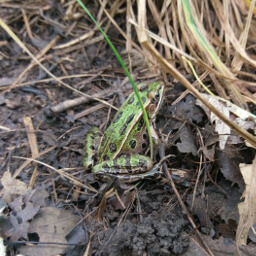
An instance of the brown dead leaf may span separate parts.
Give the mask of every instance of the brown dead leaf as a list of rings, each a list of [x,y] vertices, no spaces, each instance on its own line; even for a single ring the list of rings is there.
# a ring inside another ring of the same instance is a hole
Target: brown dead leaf
[[[212,112],[199,100],[198,99],[197,103],[205,112],[207,114],[210,121],[215,124],[215,130],[219,135],[219,143],[220,149],[224,149],[228,138],[231,131],[230,127],[227,125],[221,120]],[[227,107],[215,97],[213,97],[209,95],[203,94],[204,97],[222,113],[226,116],[229,117],[229,111]]]
[[[239,162],[241,161],[239,158],[239,152],[235,150],[235,152],[231,147],[227,146],[226,146],[225,150],[221,151],[217,151],[216,154],[219,166],[220,166],[220,170],[226,179],[234,183],[238,184],[238,185],[242,190],[244,187],[244,181],[243,181],[241,173],[239,169]]]
[[[228,238],[220,237],[217,239],[213,239],[209,236],[205,235],[203,235],[203,238],[212,251],[214,255],[215,256],[222,256],[233,255],[235,250],[235,243],[232,239]]]
[[[191,153],[195,156],[199,155],[198,154],[197,149],[195,142],[195,141],[191,132],[189,128],[185,126],[183,126],[177,133],[176,135],[178,135],[180,139],[180,142],[177,142],[177,146],[179,151],[182,153]]]
[[[2,186],[5,188],[2,190],[3,198],[9,205],[12,201],[12,198],[16,195],[23,195],[27,194],[29,189],[25,183],[19,180],[12,177],[10,172],[5,172],[1,180]]]
[[[46,198],[49,196],[45,190],[43,186],[38,186],[36,189],[32,190],[23,182],[17,179],[13,178],[9,172],[5,172],[1,180],[3,188],[2,193],[2,198],[8,205],[10,212],[9,216],[7,216],[4,223],[0,223],[0,228],[2,235],[9,238],[12,240],[17,240],[21,238],[27,239],[28,230],[30,225],[30,222],[35,216],[38,212],[40,207],[45,205]]]
[[[65,237],[70,230],[80,219],[80,217],[76,215],[71,215],[70,211],[49,207],[44,207],[46,208],[41,208],[39,212],[35,218],[31,222],[28,232],[30,233],[34,233],[38,234],[39,238],[39,242],[51,242],[57,244],[49,245],[44,246],[39,244],[37,245],[21,247],[18,252],[25,255],[33,255],[42,256],[49,255],[47,256],[62,254],[67,247],[67,245],[59,245],[56,243],[68,243]]]
[[[16,241],[21,238],[27,239],[27,235],[29,226],[30,224],[30,220],[32,220],[39,210],[39,206],[35,206],[31,203],[29,202],[25,203],[23,202],[23,198],[24,197],[20,196],[15,198],[13,202],[9,205],[11,212],[7,218],[5,218],[5,221],[0,223],[0,228],[2,236],[10,238],[10,240],[15,241]]]
[[[39,209],[39,206],[34,207],[32,203],[28,202],[24,208],[24,204],[20,205],[20,209],[16,208],[16,209],[20,211],[15,212],[14,210],[10,215],[7,220],[12,224],[11,235],[11,240],[16,241],[21,238],[27,239],[27,235],[30,224],[30,220],[34,218],[34,216],[38,213]],[[17,198],[18,201],[21,198]]]
[[[253,162],[254,163],[250,165],[246,164],[240,164],[240,169],[246,185],[246,187],[242,196],[243,199],[245,200],[238,205],[240,217],[236,235],[236,242],[237,248],[241,245],[246,245],[247,243],[247,239],[249,230],[256,222],[256,157]],[[238,249],[237,251],[238,255],[239,255]]]
[[[12,177],[10,173],[11,172],[5,172],[1,180],[1,181],[3,188],[2,192],[4,201],[8,204],[11,205],[15,199],[16,197],[23,196],[24,198],[24,202],[28,201],[27,200],[27,199],[35,205],[41,206],[45,206],[45,201],[48,196],[49,198],[49,194],[46,191],[43,185],[42,186],[38,186],[34,189],[32,190],[28,188],[27,184],[19,180]]]
[[[255,128],[255,122],[249,121],[242,121],[250,118],[255,120],[255,115],[254,115],[247,111],[238,107],[230,102],[219,97],[209,95],[205,94],[202,94],[204,98],[206,98],[219,112],[223,113],[226,117],[230,117],[232,113],[233,118],[235,114],[236,117],[234,121],[234,122],[239,125],[241,129],[247,130],[251,129],[251,130]],[[197,105],[199,105],[205,112],[207,114],[210,121],[215,124],[215,130],[219,135],[219,145],[221,150],[223,150],[231,133],[231,128],[221,120],[212,112],[199,100],[197,100]],[[233,137],[233,141],[234,143],[234,139]]]

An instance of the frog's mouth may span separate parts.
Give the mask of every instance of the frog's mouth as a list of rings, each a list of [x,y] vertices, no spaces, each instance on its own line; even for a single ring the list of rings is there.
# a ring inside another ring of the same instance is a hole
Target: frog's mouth
[[[161,107],[163,103],[163,97],[164,93],[163,92],[164,88],[163,84],[160,84],[157,91],[153,94],[152,92],[150,96],[149,94],[149,99],[151,96],[151,102],[148,108],[148,112],[150,115],[150,117],[155,118],[154,114],[155,115],[156,115]]]

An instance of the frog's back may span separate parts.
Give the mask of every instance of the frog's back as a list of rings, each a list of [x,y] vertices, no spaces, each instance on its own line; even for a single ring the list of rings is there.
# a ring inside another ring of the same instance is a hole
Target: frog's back
[[[99,150],[98,155],[99,162],[106,160],[111,159],[123,153],[129,153],[134,152],[138,153],[138,147],[137,149],[139,139],[143,131],[144,135],[145,128],[144,121],[142,115],[142,111],[139,102],[135,93],[132,93],[125,102],[116,114],[111,124],[107,129],[101,141]],[[145,108],[150,102],[148,94],[155,91],[158,85],[156,82],[145,87],[140,93],[141,98]],[[145,85],[140,85],[140,88],[144,86]]]

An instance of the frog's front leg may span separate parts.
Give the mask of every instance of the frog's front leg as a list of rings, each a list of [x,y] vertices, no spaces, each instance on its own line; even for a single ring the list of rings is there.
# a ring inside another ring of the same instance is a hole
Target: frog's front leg
[[[82,153],[83,164],[86,169],[90,169],[94,165],[96,154],[98,150],[100,143],[100,142],[102,135],[101,131],[96,127],[94,127],[90,129],[85,139],[83,148]]]

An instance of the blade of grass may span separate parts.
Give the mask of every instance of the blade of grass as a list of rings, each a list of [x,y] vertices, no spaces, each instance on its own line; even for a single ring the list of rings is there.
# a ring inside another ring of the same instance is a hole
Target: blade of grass
[[[77,1],[87,14],[90,18],[93,21],[100,31],[109,45],[116,56],[118,60],[126,74],[129,80],[132,85],[134,91],[137,97],[141,108],[143,113],[143,117],[145,121],[149,137],[150,147],[150,155],[153,160],[153,142],[150,127],[148,117],[142,101],[137,88],[128,70],[121,57],[114,46],[111,42],[107,35],[105,33],[94,18],[89,11],[82,2],[81,0],[77,0]]]

